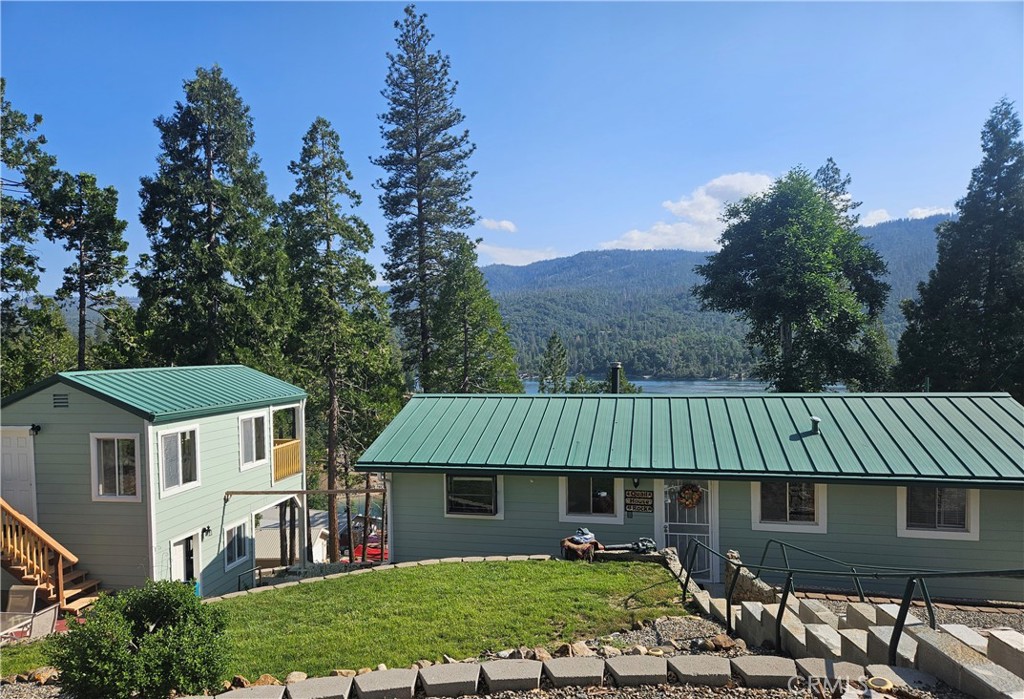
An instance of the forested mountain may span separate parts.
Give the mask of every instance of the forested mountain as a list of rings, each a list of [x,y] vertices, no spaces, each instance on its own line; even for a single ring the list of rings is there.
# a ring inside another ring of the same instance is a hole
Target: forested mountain
[[[701,312],[690,290],[699,280],[693,268],[704,261],[707,253],[678,250],[640,251],[609,250],[585,252],[569,257],[543,261],[524,266],[489,265],[482,271],[508,325],[522,371],[534,372],[551,332],[558,332],[568,349],[570,373],[601,374],[611,360],[623,361],[628,375],[673,378],[747,376],[753,360],[743,345],[744,326],[724,314]],[[945,216],[895,220],[863,228],[862,232],[887,262],[892,293],[883,319],[893,341],[904,325],[898,302],[913,295],[936,261],[934,228]]]

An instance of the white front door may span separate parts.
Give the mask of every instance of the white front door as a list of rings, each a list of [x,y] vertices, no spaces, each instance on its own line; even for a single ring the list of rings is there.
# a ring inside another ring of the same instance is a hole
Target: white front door
[[[9,505],[32,520],[37,521],[33,439],[28,428],[14,427],[5,427],[0,432],[0,487],[0,494]]]
[[[666,479],[662,483],[663,518],[660,545],[675,547],[684,567],[689,563],[685,559],[688,542],[694,540],[714,550],[717,546],[717,482],[704,480]],[[691,573],[694,579],[700,582],[718,582],[720,566],[715,558],[705,550],[699,549]],[[700,502],[691,508],[679,502],[679,494],[682,487],[693,484],[699,487],[701,492]]]
[[[197,566],[199,549],[199,534],[194,534],[171,544],[171,579],[176,581],[185,582],[195,581],[197,594],[199,590],[199,570]]]

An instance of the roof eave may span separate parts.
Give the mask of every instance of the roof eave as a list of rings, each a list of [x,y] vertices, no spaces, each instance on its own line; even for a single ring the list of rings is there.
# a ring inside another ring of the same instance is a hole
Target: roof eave
[[[909,477],[901,475],[801,473],[785,472],[703,471],[681,471],[650,469],[636,470],[609,468],[561,467],[548,469],[528,466],[518,468],[496,465],[457,466],[434,464],[401,464],[360,461],[355,464],[355,470],[361,472],[436,473],[554,477],[570,475],[609,476],[618,478],[693,479],[748,482],[773,480],[792,481],[807,481],[827,484],[901,486],[915,486],[928,485],[982,489],[1024,489],[1024,475],[1020,478],[967,478],[951,476],[917,476]]]

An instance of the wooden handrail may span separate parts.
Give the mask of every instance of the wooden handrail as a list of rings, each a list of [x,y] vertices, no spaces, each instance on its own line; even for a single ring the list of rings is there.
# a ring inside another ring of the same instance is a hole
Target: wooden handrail
[[[65,600],[64,579],[64,563],[73,564],[78,563],[78,558],[40,528],[30,519],[12,507],[0,497],[0,547],[13,563],[24,567],[27,573],[36,577],[38,585],[50,585],[59,603],[63,605]]]
[[[17,523],[39,538],[41,542],[72,564],[76,564],[79,559],[43,530],[30,519],[9,505],[1,496],[0,505],[5,520],[9,517],[17,521]],[[7,521],[4,522],[5,545],[6,547],[6,529]]]

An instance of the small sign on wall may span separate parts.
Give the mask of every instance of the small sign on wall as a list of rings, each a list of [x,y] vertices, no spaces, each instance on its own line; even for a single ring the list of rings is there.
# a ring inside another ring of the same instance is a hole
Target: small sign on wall
[[[654,513],[654,492],[646,490],[625,490],[624,496],[625,506],[625,512]]]

